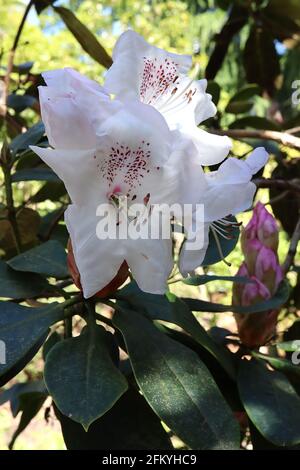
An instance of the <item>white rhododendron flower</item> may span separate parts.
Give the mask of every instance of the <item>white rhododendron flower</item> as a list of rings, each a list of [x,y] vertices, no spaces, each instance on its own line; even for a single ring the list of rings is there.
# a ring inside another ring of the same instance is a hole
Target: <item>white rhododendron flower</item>
[[[213,230],[220,236],[226,238],[230,235],[228,229],[232,223],[225,218],[229,215],[234,215],[247,209],[251,206],[256,190],[255,184],[251,182],[252,176],[258,172],[266,163],[268,159],[268,155],[264,148],[260,147],[252,152],[245,161],[230,157],[219,166],[218,170],[205,174],[207,185],[205,192],[201,196],[201,202],[204,207],[203,221],[204,225],[204,240],[203,247],[199,250],[192,251],[187,249],[187,242],[192,241],[192,237],[187,236],[187,241],[183,245],[180,255],[179,267],[182,274],[185,276],[193,271],[202,264],[208,247],[209,239],[209,228]],[[196,211],[193,219],[197,218]],[[188,234],[190,228],[186,227]]]
[[[117,274],[125,260],[140,288],[147,292],[161,294],[165,292],[167,279],[173,266],[171,237],[118,237],[109,236],[104,239],[99,236],[99,208],[105,206],[115,227],[121,227],[124,221],[120,216],[125,200],[127,221],[136,223],[151,218],[151,225],[156,224],[149,215],[156,204],[182,207],[186,204],[196,209],[185,220],[184,226],[188,241],[194,241],[193,225],[204,232],[204,247],[189,251],[185,242],[180,256],[180,268],[184,276],[200,265],[207,249],[209,226],[222,233],[226,217],[250,207],[256,189],[250,178],[266,163],[266,151],[258,148],[245,162],[229,157],[216,172],[204,173],[202,165],[210,165],[222,162],[226,158],[231,147],[231,140],[201,131],[196,125],[215,114],[216,109],[207,93],[205,80],[195,81],[186,76],[191,64],[191,57],[172,54],[152,46],[131,30],[121,35],[113,52],[114,63],[107,73],[104,88],[70,68],[43,73],[46,86],[39,88],[42,117],[51,148],[30,147],[62,178],[72,202],[65,211],[65,220],[70,236],[84,296],[88,298],[107,286]],[[159,221],[170,231],[171,217],[179,215],[175,210]],[[204,204],[204,218],[197,220],[197,204]],[[136,203],[143,207],[141,217],[132,216]]]
[[[104,87],[111,93],[124,102],[139,100],[154,107],[163,115],[171,129],[178,129],[192,140],[197,149],[199,161],[204,165],[211,165],[219,163],[224,160],[231,148],[231,142],[228,137],[211,135],[197,127],[200,123],[216,114],[216,108],[211,100],[211,96],[205,92],[207,84],[206,80],[192,80],[186,75],[192,64],[191,56],[174,54],[148,44],[142,37],[133,31],[129,30],[121,35],[117,42],[113,52],[113,64],[107,72]]]
[[[97,235],[97,207],[101,204],[117,203],[123,196],[130,205],[134,203],[150,204],[192,202],[199,198],[201,184],[205,184],[201,165],[197,162],[195,148],[178,131],[171,131],[162,115],[151,106],[138,102],[123,103],[117,100],[111,100],[101,87],[72,70],[66,69],[44,73],[44,78],[48,86],[40,88],[40,102],[47,135],[52,148],[31,147],[62,179],[73,203],[66,210],[65,219],[71,238],[76,263],[78,268],[85,297],[90,297],[108,284],[117,273],[125,259],[141,289],[154,293],[165,293],[167,279],[173,265],[171,239],[122,240],[112,239],[98,240]],[[115,213],[118,208],[110,204],[110,210]]]

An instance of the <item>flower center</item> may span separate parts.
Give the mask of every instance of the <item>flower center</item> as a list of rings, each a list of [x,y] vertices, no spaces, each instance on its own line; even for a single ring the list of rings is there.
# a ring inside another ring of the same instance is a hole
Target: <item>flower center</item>
[[[173,89],[178,78],[177,64],[168,58],[162,59],[144,57],[144,66],[141,79],[140,92],[140,96],[142,101],[147,104],[152,104],[160,98],[165,93],[172,87]]]
[[[102,178],[106,179],[110,190],[109,195],[118,196],[122,194],[134,200],[136,197],[135,190],[142,186],[142,183],[145,176],[150,173],[151,166],[150,161],[151,154],[150,143],[143,140],[139,146],[134,148],[124,143],[116,142],[105,152],[107,156],[103,159],[100,154],[93,157],[97,160],[100,156],[99,162],[97,164],[97,169],[100,173]]]

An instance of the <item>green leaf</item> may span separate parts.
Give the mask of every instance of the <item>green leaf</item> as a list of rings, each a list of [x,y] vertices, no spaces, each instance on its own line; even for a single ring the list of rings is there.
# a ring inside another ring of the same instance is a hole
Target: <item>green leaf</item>
[[[236,120],[228,126],[231,129],[240,129],[249,128],[258,129],[269,130],[280,131],[280,127],[275,123],[271,121],[266,118],[257,116],[246,116],[248,117],[243,117]]]
[[[64,415],[55,407],[55,412],[60,422],[65,443],[68,450],[137,450],[163,450],[172,449],[168,435],[162,426],[159,419],[155,414],[142,396],[134,389],[132,388],[123,394],[114,406],[104,415],[91,424],[87,433],[82,426]]]
[[[241,399],[245,407],[247,414],[255,426],[264,437],[276,445],[283,446],[295,445],[300,443],[300,399],[291,385],[285,376],[279,372],[270,370],[262,364],[253,360],[250,361],[244,360],[240,362],[238,378],[238,383]]]
[[[0,302],[0,337],[5,345],[6,356],[5,364],[0,364],[0,377],[2,381],[4,376],[31,351],[35,349],[35,345],[40,342],[40,337],[46,339],[49,327],[54,323],[62,319],[64,314],[63,309],[60,304],[54,303],[45,307],[33,308],[26,307],[10,302]]]
[[[58,343],[51,349],[46,358],[45,373],[45,381],[48,389],[60,411],[65,415],[82,424],[85,430],[96,420],[107,412],[127,389],[127,383],[125,378],[115,366],[109,352],[107,337],[108,333],[101,326],[87,326],[83,331],[80,336],[67,339]]]
[[[29,350],[18,360],[2,374],[0,369],[0,387],[1,387],[8,383],[12,379],[18,375],[36,355],[44,343],[48,335],[48,330],[42,334]],[[1,303],[0,306],[1,308]]]
[[[203,266],[213,265],[223,259],[217,244],[215,237],[217,238],[221,247],[222,253],[225,258],[234,249],[238,241],[240,231],[238,226],[232,226],[232,230],[230,232],[230,237],[229,239],[219,236],[215,231],[215,235],[210,228],[209,235],[209,243],[207,251],[204,259],[202,263]],[[236,217],[227,217],[227,219],[232,221],[233,223],[237,223]]]
[[[57,201],[59,201],[62,197],[66,195],[66,190],[64,185],[62,181],[55,182],[49,181],[43,185],[43,186],[35,195],[30,198],[30,201],[36,203],[42,202],[46,200]]]
[[[240,89],[231,97],[230,102],[231,103],[236,102],[247,101],[254,97],[254,96],[262,94],[261,93],[261,88],[256,83],[252,84],[246,85]]]
[[[31,421],[36,415],[40,410],[48,395],[44,385],[43,381],[37,381],[33,382],[28,382],[20,385],[22,386],[16,390],[16,396],[12,398],[17,402],[17,404],[14,415],[15,416],[20,412],[22,412],[20,421],[18,426],[12,437],[12,438],[9,444],[9,449],[12,449],[17,438],[26,428]]]
[[[299,366],[293,364],[287,359],[267,355],[253,351],[252,356],[258,359],[261,359],[265,361],[271,365],[274,369],[281,371],[284,373],[290,373],[296,376],[300,376],[300,370]],[[298,345],[298,349],[299,351],[299,347]]]
[[[287,281],[282,281],[276,293],[271,299],[248,306],[236,305],[225,305],[196,299],[186,298],[181,299],[188,305],[188,307],[193,311],[220,312],[231,312],[248,314],[266,311],[276,309],[280,307],[288,300],[290,292],[290,288]]]
[[[291,352],[300,351],[300,340],[293,340],[291,341],[286,341],[275,344],[278,349],[281,349],[287,352]]]
[[[278,55],[274,43],[274,39],[268,30],[255,23],[254,23],[250,30],[249,36],[246,42],[243,56],[246,75],[248,82],[260,85],[262,89],[267,91],[271,97],[274,93],[276,80],[280,73],[280,64]]]
[[[53,7],[55,11],[59,14],[62,20],[63,20],[67,27],[86,52],[95,60],[100,64],[107,68],[109,68],[112,64],[112,60],[106,51],[96,38],[91,32],[75,15],[72,11],[66,8],[62,7]]]
[[[132,310],[120,310],[115,313],[113,320],[114,325],[122,332],[135,376],[139,386],[146,400],[163,422],[192,449],[233,449],[239,447],[239,432],[230,409],[222,396],[205,365],[201,362],[193,351],[163,334],[146,318]]]
[[[14,64],[13,67],[13,72],[19,73],[19,75],[26,74],[28,74],[33,66],[34,64],[34,62],[30,61],[25,62],[20,64]]]
[[[35,7],[36,11],[38,15],[45,9],[55,2],[55,0],[33,0],[33,3]]]
[[[61,335],[56,331],[53,331],[53,333],[51,333],[45,342],[43,346],[42,354],[44,362],[46,359],[47,355],[54,346],[63,339]]]
[[[235,114],[239,114],[248,112],[252,109],[253,105],[253,103],[252,101],[248,101],[244,100],[246,101],[230,101],[227,105],[225,109],[225,112]]]
[[[40,276],[36,274],[25,274],[18,272],[14,270],[4,261],[0,260],[0,297],[4,297],[16,299],[29,298],[34,297],[41,294],[47,290],[51,289],[51,287],[45,279]]]
[[[50,168],[46,167],[39,167],[37,168],[32,168],[28,169],[20,170],[12,174],[12,182],[29,181],[45,181],[58,182],[60,181],[58,177]]]
[[[247,9],[242,7],[239,5],[234,4],[230,10],[230,12],[224,25],[218,35],[215,36],[215,46],[213,51],[210,56],[205,72],[206,79],[214,79],[216,75],[222,66],[224,60],[228,51],[228,49],[235,35],[247,24],[249,13]]]
[[[50,240],[46,242],[25,252],[24,252],[8,261],[9,266],[15,270],[35,273],[58,278],[64,278],[69,275],[67,267],[67,256],[64,248],[57,240]]]
[[[32,106],[37,103],[37,99],[32,96],[24,94],[25,95],[10,94],[7,99],[7,105],[8,107],[14,109],[17,113],[21,112],[27,108]]]
[[[182,280],[182,282],[188,285],[197,286],[201,285],[217,280],[221,280],[230,282],[241,283],[250,283],[254,282],[249,278],[240,276],[228,276],[208,275],[194,275],[196,276],[191,276],[186,278]]]
[[[215,81],[211,80],[209,80],[207,84],[207,88],[206,91],[207,93],[212,95],[212,100],[215,105],[216,106],[217,106],[220,98],[221,89],[219,84]]]
[[[29,145],[34,145],[38,143],[43,136],[45,132],[44,124],[41,121],[30,128],[24,133],[20,134],[11,141],[10,147],[14,154],[15,154],[21,150],[25,150],[27,149]]]
[[[197,342],[216,358],[220,364],[233,379],[235,376],[235,370],[229,352],[225,349],[216,344],[197,320],[184,302],[173,294],[169,293],[167,297],[166,296],[150,294],[143,292],[137,287],[136,283],[133,282],[118,291],[117,298],[122,299],[129,303],[135,310],[144,311],[149,318],[153,320],[160,320],[175,324],[179,326],[192,336],[196,342]]]

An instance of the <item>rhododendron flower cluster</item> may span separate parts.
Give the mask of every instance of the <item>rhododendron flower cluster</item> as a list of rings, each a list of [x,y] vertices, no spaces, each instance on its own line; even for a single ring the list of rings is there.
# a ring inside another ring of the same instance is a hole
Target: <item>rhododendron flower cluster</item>
[[[278,245],[278,228],[275,220],[272,215],[268,212],[262,203],[258,202],[254,208],[252,217],[248,224],[242,232],[241,239],[242,248],[245,259],[238,271],[237,275],[242,276],[250,277],[252,283],[242,284],[235,284],[233,290],[233,304],[248,306],[270,299],[274,295],[278,288],[279,284],[283,278],[282,270],[279,264],[277,253]],[[235,314],[236,319],[241,340],[247,347],[254,348],[263,345],[274,335],[278,313],[277,309],[253,314]]]
[[[153,205],[192,205],[196,208],[184,228],[187,240],[183,247],[179,264],[181,272],[186,275],[201,264],[208,246],[208,233],[211,226],[219,227],[226,222],[226,216],[243,211],[251,205],[255,191],[251,178],[268,160],[264,149],[258,148],[244,161],[227,157],[232,144],[227,137],[213,135],[199,128],[199,124],[216,113],[216,109],[206,89],[206,80],[193,80],[188,77],[192,57],[170,53],[149,44],[134,31],[126,31],[118,40],[113,53],[113,64],[107,73],[103,87],[71,69],[54,70],[43,74],[46,85],[39,88],[42,117],[51,148],[31,147],[63,180],[72,202],[65,211],[65,219],[72,243],[74,258],[71,264],[76,267],[85,298],[92,296],[106,287],[118,274],[125,262],[141,289],[147,292],[161,294],[165,292],[169,275],[173,267],[172,238],[112,238],[100,239],[97,235],[97,208],[102,204],[108,206],[109,218],[118,220],[120,205],[125,198],[129,220],[133,206],[138,203],[145,207],[145,214],[150,216]],[[188,242],[196,238],[198,229],[204,233],[202,247],[195,251],[188,251]],[[222,163],[219,170],[205,173],[202,166]],[[203,216],[199,225],[197,205],[204,205]],[[164,225],[171,226],[171,217],[162,219]]]

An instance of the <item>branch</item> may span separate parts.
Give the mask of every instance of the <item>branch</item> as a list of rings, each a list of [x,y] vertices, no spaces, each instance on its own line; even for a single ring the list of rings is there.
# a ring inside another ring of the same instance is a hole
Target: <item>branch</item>
[[[7,214],[7,218],[10,224],[15,241],[16,250],[19,254],[21,251],[21,239],[16,214],[16,210],[14,205],[14,201],[12,185],[11,172],[11,164],[12,164],[10,151],[5,141],[1,150],[0,165],[2,169],[4,178],[4,182],[6,201]]]
[[[270,130],[253,130],[235,129],[219,130],[213,129],[209,129],[210,133],[218,135],[225,135],[234,139],[241,140],[248,138],[253,138],[274,141],[281,144],[289,147],[296,148],[300,150],[300,138],[293,135],[287,132],[282,132]]]
[[[284,274],[286,274],[289,270],[293,263],[297,250],[298,243],[300,238],[300,216],[299,218],[292,236],[290,242],[290,244],[288,252],[285,260],[282,267],[283,269]]]
[[[300,192],[300,179],[284,180],[286,179],[274,179],[262,178],[258,178],[251,181],[256,184],[257,187],[262,188],[274,188],[291,191]]]

